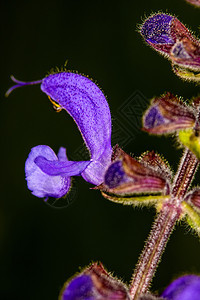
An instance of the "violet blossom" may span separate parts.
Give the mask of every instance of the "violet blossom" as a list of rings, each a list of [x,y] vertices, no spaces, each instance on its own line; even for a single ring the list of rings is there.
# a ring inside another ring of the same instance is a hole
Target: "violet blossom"
[[[25,170],[27,183],[28,187],[34,195],[41,198],[46,197],[50,197],[59,198],[64,196],[70,190],[70,176],[81,175],[86,181],[96,185],[102,184],[105,172],[111,161],[112,148],[111,145],[111,117],[109,107],[105,97],[103,93],[100,89],[93,81],[86,77],[75,73],[67,72],[52,74],[39,81],[33,82],[21,82],[12,77],[13,81],[18,83],[7,92],[7,95],[15,88],[28,85],[41,83],[41,89],[50,99],[58,110],[65,109],[72,117],[76,123],[81,133],[85,143],[90,153],[90,160],[86,161],[68,161],[65,148],[60,148],[57,156],[49,146],[41,145],[32,148],[25,164]]]

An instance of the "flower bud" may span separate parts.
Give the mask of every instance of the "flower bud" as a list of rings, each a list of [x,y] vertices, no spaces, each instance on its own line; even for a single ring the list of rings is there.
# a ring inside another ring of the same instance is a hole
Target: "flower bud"
[[[111,275],[107,273],[102,264],[94,263],[89,267],[84,270],[81,274],[77,276],[67,284],[64,288],[61,293],[60,300],[108,300],[112,299],[115,300],[130,300],[130,296],[129,296],[127,287],[121,282],[117,279],[114,279]]]
[[[176,97],[171,94],[172,93],[168,93],[158,98],[154,98],[149,108],[146,112],[143,118],[143,130],[153,134],[159,134],[170,133],[180,129],[191,128],[195,125],[195,115],[193,109],[188,106],[182,102]]]
[[[189,68],[191,70],[200,70],[200,43],[190,32],[177,18],[167,14],[160,13],[149,16],[145,21],[141,27],[140,31],[146,42],[156,50],[170,59],[172,63],[180,66]]]
[[[102,191],[112,193],[114,194],[127,195],[135,193],[164,193],[168,187],[168,180],[166,179],[166,175],[162,171],[162,167],[153,166],[153,158],[150,164],[144,159],[139,161],[124,153],[122,158],[115,161],[110,165],[106,172],[104,179],[104,183],[96,188],[100,189]]]

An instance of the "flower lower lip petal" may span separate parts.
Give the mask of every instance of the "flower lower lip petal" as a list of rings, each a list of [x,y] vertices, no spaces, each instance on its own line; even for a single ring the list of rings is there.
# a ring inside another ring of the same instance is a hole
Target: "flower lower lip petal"
[[[42,156],[37,156],[34,161],[39,168],[45,173],[51,176],[55,176],[60,175],[69,176],[80,175],[83,170],[90,164],[90,161],[62,161],[54,160],[56,161],[51,161]]]

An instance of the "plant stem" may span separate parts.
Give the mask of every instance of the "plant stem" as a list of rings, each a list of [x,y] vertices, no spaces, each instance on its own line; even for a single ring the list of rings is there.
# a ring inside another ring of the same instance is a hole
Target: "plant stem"
[[[174,179],[174,181],[172,189],[172,196],[175,198],[179,199],[179,202],[181,202],[183,197],[186,193],[193,179],[197,169],[199,163],[195,155],[189,150],[185,150],[185,153],[183,154],[181,162],[178,170]]]
[[[171,198],[165,201],[153,225],[150,233],[133,275],[132,281],[130,287],[130,294],[132,300],[136,300],[139,296],[148,291],[148,289],[156,270],[166,245],[171,234],[177,221],[180,217],[182,211],[181,204],[183,197],[187,191],[194,177],[196,171],[199,164],[197,159],[195,155],[189,150],[185,150],[179,167],[173,182],[172,189]]]
[[[162,254],[169,238],[169,237],[173,230],[175,224],[180,215],[180,211],[176,210],[171,206],[165,206],[158,215],[158,216],[154,223],[148,239],[145,246],[140,258],[134,274],[131,286],[130,295],[131,293],[131,299],[137,299],[138,296],[146,292],[153,277]]]

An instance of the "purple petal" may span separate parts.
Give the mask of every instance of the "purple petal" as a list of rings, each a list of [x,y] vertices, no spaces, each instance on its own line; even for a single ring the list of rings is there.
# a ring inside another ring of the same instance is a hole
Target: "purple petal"
[[[91,300],[95,299],[93,295],[93,283],[91,278],[87,275],[82,275],[73,279],[66,287],[62,293],[61,300]]]
[[[86,181],[91,183],[97,185],[101,184],[103,182],[105,173],[107,169],[111,163],[112,147],[111,149],[109,144],[109,146],[103,145],[105,146],[105,150],[102,154],[98,159],[98,160],[91,159],[91,162],[86,169],[82,172],[82,176]]]
[[[179,278],[171,283],[165,290],[162,294],[161,296],[165,299],[172,300],[199,300],[200,298],[200,276],[192,275],[187,275]]]
[[[34,161],[37,156],[44,156],[46,159],[51,160],[58,161],[57,157],[53,150],[49,147],[44,145],[40,145],[33,148],[32,149],[26,161],[25,166],[25,170],[27,183],[28,187],[32,192],[32,194],[40,198],[47,197],[51,197],[58,198],[62,197],[69,191],[70,185],[70,177],[58,176],[50,176],[46,174],[36,165]]]
[[[160,125],[165,123],[166,121],[161,114],[158,107],[156,106],[152,106],[148,112],[145,116],[144,121],[144,127],[149,128],[147,129],[152,128],[153,128]]]
[[[97,86],[96,84],[86,77],[73,73],[62,72],[62,73],[53,74],[43,79],[41,86],[42,91],[48,95],[54,101],[58,103],[60,107],[64,109],[72,116],[76,123],[91,154],[91,160],[92,162],[82,174],[84,179],[94,184],[100,184],[103,180],[103,176],[111,160],[112,147],[111,146],[111,119],[109,107],[105,97],[102,92]]]
[[[62,147],[60,147],[58,152],[57,156],[59,160],[60,161],[64,161],[68,160],[66,153],[66,148]]]
[[[174,44],[174,40],[172,39],[171,32],[170,28],[173,17],[169,15],[165,14],[157,14],[150,17],[146,20],[142,26],[141,31],[141,33],[146,41],[151,43],[158,44]]]
[[[174,58],[185,59],[190,59],[190,56],[187,51],[186,51],[182,42],[177,42],[172,49],[172,51],[171,52]]]
[[[112,163],[109,168],[105,175],[105,177],[104,181],[106,185],[110,188],[114,188],[127,181],[127,177],[125,173],[122,165],[122,161],[119,161]]]
[[[67,161],[49,160],[47,159],[43,156],[37,156],[34,161],[37,166],[45,173],[50,176],[63,175],[63,176],[68,177],[76,175],[80,175],[83,171],[90,163],[90,161]]]

